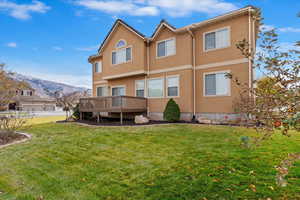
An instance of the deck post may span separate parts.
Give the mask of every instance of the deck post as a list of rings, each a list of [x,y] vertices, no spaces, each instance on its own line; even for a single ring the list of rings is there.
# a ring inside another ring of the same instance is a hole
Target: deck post
[[[82,121],[82,112],[80,112],[80,121]]]
[[[123,124],[123,113],[121,109],[120,118],[120,122],[122,126]]]
[[[100,121],[100,113],[97,113],[97,123],[101,122]]]

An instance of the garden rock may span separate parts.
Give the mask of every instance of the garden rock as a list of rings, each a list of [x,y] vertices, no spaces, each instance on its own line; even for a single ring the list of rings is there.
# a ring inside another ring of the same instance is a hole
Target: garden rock
[[[145,117],[142,115],[137,115],[139,116],[135,116],[135,123],[138,124],[145,124],[149,123],[149,119]]]

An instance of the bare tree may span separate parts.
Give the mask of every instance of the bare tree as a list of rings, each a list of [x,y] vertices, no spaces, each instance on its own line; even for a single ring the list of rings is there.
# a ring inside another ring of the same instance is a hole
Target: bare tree
[[[260,47],[260,51],[256,53],[252,47],[246,39],[238,42],[237,47],[245,57],[249,59],[253,64],[253,68],[261,72],[265,78],[257,82],[255,88],[249,88],[247,83],[243,83],[233,74],[227,74],[233,80],[239,88],[240,92],[240,98],[235,105],[240,112],[245,113],[254,124],[256,124],[256,129],[261,135],[255,144],[260,144],[260,142],[269,138],[276,133],[276,129],[281,131],[283,135],[290,136],[290,130],[300,131],[300,59],[300,51],[297,50],[297,44],[295,44],[295,48],[287,51],[282,50],[278,43],[278,36],[274,30],[269,31],[261,31],[259,34],[261,42]],[[300,153],[293,153],[276,168],[278,173],[277,178],[278,185],[285,186],[286,182],[284,179],[288,172],[288,168],[298,159],[300,159]],[[260,10],[259,10],[251,16],[261,24]]]
[[[56,100],[58,105],[61,106],[66,113],[66,121],[70,119],[71,115],[71,112],[76,106],[79,102],[79,100],[82,96],[83,98],[85,94],[83,94],[79,92],[75,92],[68,94],[63,94],[59,92],[56,92]]]

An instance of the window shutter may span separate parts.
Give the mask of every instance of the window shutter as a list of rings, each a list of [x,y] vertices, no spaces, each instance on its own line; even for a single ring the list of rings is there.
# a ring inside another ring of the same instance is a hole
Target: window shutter
[[[216,74],[207,74],[209,75],[205,75],[205,95],[216,95]]]
[[[117,55],[116,57],[116,52],[112,52],[112,64],[116,64],[117,58],[116,59]]]
[[[126,48],[126,61],[130,61],[131,59],[131,48]]]
[[[159,43],[158,42],[157,49],[157,56],[159,57],[166,56],[166,50],[165,43],[167,42],[164,41]]]

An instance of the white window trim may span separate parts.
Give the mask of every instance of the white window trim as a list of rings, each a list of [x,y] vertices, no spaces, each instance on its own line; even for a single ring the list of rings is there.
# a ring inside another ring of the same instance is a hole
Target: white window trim
[[[228,78],[227,77],[228,81],[228,94],[224,95],[206,95],[205,90],[206,87],[205,86],[206,82],[205,84],[205,76],[210,74],[225,73],[229,73],[232,71],[228,70],[224,70],[226,71],[219,71],[207,72],[203,73],[203,97],[227,97],[231,96],[231,80]]]
[[[98,88],[103,87],[105,88],[106,86],[107,90],[107,96],[108,94],[108,85],[97,85],[96,88],[96,95],[94,96],[98,97],[102,97],[100,96],[98,96],[97,91],[98,93]],[[106,96],[101,96],[104,97]]]
[[[136,83],[139,81],[144,81],[144,97],[146,97],[146,80],[145,79],[141,79],[139,80],[135,80],[135,93],[135,97],[138,97],[137,94],[136,90],[137,92],[137,86],[136,88],[137,84]]]
[[[122,39],[118,40],[118,41],[115,46],[116,49],[120,49],[126,47],[127,45],[127,41],[125,39]],[[125,45],[121,47],[117,47],[118,43],[122,41],[124,41]]]
[[[93,69],[94,73],[98,74],[101,73],[102,73],[103,69],[102,63],[103,65],[102,61],[98,61],[93,64]],[[96,72],[95,64],[98,63],[98,67],[98,72]],[[99,66],[101,62],[101,70],[99,70],[100,69]]]
[[[165,77],[163,76],[160,77],[150,78],[147,79],[147,98],[152,99],[161,99],[165,98]],[[149,82],[150,80],[154,80],[157,79],[162,79],[163,81],[163,88],[162,86],[163,91],[163,95],[160,97],[150,97],[149,94]]]
[[[231,27],[229,26],[225,26],[227,27],[224,27],[216,29],[206,32],[203,33],[203,52],[208,52],[218,50],[227,48],[231,47]],[[205,39],[205,35],[211,33],[216,32],[220,30],[224,30],[222,29],[228,29],[229,35],[228,33],[229,39],[228,37],[229,41],[229,45],[225,47],[219,48],[210,49],[206,50],[205,47],[206,42]]]
[[[164,39],[156,42],[156,59],[161,59],[172,56],[175,56],[177,52],[176,37],[172,37],[170,38]],[[163,56],[158,56],[158,44],[165,41],[171,40],[174,39],[174,43],[175,43],[174,47],[175,49],[174,54]]]
[[[114,86],[111,86],[110,92],[111,96],[113,96],[112,92],[113,88],[119,88],[123,87],[125,91],[125,95],[123,96],[126,96],[126,85],[118,85]]]
[[[179,74],[177,75],[170,75],[166,76],[166,97],[169,98],[180,98],[180,75]],[[168,83],[168,78],[174,78],[174,77],[178,78],[178,95],[176,96],[168,96],[168,86],[169,88]]]
[[[116,66],[128,63],[131,63],[133,59],[133,47],[134,46],[130,45],[128,46],[127,46],[119,48],[116,49],[111,51],[110,60],[111,60],[111,64],[112,66]],[[113,52],[116,52],[122,49],[128,49],[126,48],[131,48],[131,59],[125,62],[120,63],[116,64],[113,64],[112,61],[112,56]]]

